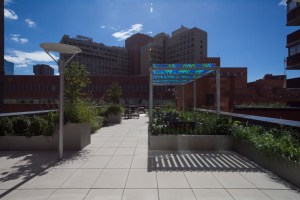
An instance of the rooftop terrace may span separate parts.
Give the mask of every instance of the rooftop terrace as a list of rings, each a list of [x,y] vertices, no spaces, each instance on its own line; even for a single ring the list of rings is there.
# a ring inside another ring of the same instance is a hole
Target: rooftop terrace
[[[275,200],[284,199],[300,199],[300,194],[297,189],[254,163],[234,152],[226,151],[217,152],[183,151],[176,152],[172,151],[148,151],[148,117],[142,116],[138,119],[123,120],[121,124],[102,128],[92,136],[92,143],[83,150],[76,152],[66,152],[65,157],[62,161],[57,161],[57,152],[48,152],[44,151],[34,152],[14,152],[4,151],[0,152],[0,199],[22,199],[83,199],[87,200],[94,199],[117,199],[121,200],[148,199],[164,200],[189,199],[193,200],[208,199],[229,199],[233,200],[248,199],[271,199]]]

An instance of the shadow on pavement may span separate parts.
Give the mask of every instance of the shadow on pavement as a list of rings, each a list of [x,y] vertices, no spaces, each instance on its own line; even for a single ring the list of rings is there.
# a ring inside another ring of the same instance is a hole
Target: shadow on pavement
[[[64,163],[68,163],[78,159],[83,159],[86,157],[86,153],[83,149],[83,151],[65,152],[63,160],[59,161],[58,158],[58,153],[55,151],[22,151],[24,152],[16,151],[4,151],[0,152],[0,158],[9,162],[14,161],[10,165],[0,171],[0,184],[6,182],[14,180],[21,179],[19,182],[0,195],[0,199],[29,181],[34,177],[43,175],[47,173],[47,169],[54,167],[58,165],[63,165]]]

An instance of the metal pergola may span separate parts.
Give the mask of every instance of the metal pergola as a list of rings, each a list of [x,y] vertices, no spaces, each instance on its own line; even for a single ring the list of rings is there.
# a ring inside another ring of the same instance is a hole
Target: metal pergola
[[[208,63],[186,64],[154,64],[150,67],[149,90],[149,122],[152,123],[153,115],[153,86],[182,86],[183,90],[183,109],[184,107],[184,85],[193,82],[193,96],[194,110],[196,107],[196,80],[206,75],[215,71],[216,73],[216,111],[219,116],[220,114],[220,65],[214,62],[210,62]]]

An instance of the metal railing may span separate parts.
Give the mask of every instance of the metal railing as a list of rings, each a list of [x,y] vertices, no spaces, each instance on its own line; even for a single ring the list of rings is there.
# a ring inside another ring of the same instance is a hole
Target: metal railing
[[[287,126],[293,128],[298,131],[300,131],[300,121],[287,120],[283,119],[266,117],[251,115],[242,114],[226,112],[221,111],[220,114],[226,116],[231,117],[238,120],[242,121],[246,121],[250,123],[261,125],[282,126]],[[212,110],[200,109],[196,109],[199,111],[211,113],[216,113],[216,111]]]
[[[45,114],[51,112],[59,111],[56,109],[52,110],[48,110],[34,111],[21,112],[7,113],[0,113],[0,117],[10,117],[15,116],[26,115],[30,115]]]

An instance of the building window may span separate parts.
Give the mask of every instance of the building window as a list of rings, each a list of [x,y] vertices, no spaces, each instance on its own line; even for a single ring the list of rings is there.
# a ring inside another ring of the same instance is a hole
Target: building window
[[[298,44],[289,48],[289,56],[290,56],[300,53],[300,44]]]

